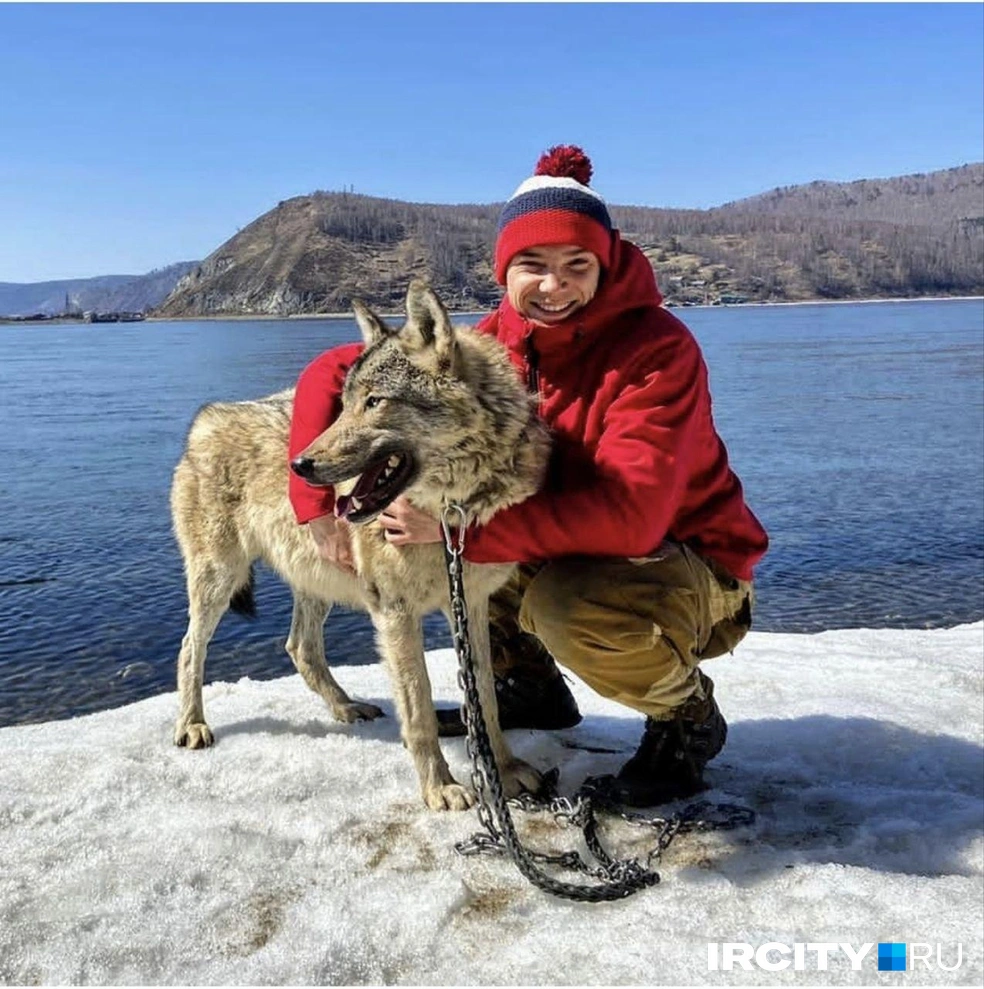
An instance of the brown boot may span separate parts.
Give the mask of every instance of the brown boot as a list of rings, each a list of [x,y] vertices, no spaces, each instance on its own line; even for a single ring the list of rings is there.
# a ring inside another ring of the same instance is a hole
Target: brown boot
[[[648,807],[692,796],[706,788],[703,778],[703,767],[723,749],[727,735],[727,725],[713,697],[713,682],[699,670],[700,684],[698,695],[685,702],[670,720],[647,719],[644,734],[638,750],[614,778],[611,794],[616,801],[630,807]]]
[[[495,624],[490,629],[492,659],[500,726],[504,729],[519,728],[554,730],[572,727],[582,720],[575,700],[553,658],[536,637],[520,631],[507,635]],[[438,709],[439,734],[443,736],[463,735],[466,731],[459,709]]]

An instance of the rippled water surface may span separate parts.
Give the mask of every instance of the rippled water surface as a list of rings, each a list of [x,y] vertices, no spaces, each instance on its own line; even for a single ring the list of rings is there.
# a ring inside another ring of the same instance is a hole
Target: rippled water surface
[[[758,570],[757,629],[783,631],[865,626],[922,627],[978,620],[984,615],[984,307],[980,301],[677,310],[700,340],[710,370],[716,420],[752,506],[770,532],[773,546]],[[321,350],[358,336],[351,321],[290,320],[0,326],[0,724],[36,721],[91,711],[174,688],[174,661],[185,626],[185,598],[180,559],[170,531],[167,488],[191,417],[203,402],[257,397],[292,384],[305,364]],[[278,676],[292,670],[283,648],[290,615],[289,596],[273,574],[260,570],[257,584],[258,620],[223,619],[210,651],[207,680]],[[374,659],[371,628],[364,616],[336,609],[326,623],[329,661],[364,663]],[[442,618],[434,616],[427,624],[428,647],[449,644]]]

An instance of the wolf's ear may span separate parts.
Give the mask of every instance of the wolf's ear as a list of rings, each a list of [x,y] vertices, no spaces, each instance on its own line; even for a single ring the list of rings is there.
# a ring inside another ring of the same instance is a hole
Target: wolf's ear
[[[410,284],[406,301],[407,321],[401,333],[410,342],[417,346],[433,347],[441,369],[451,371],[453,367],[455,347],[455,332],[447,311],[428,283],[420,279],[414,279]]]
[[[351,302],[356,321],[361,331],[367,346],[371,346],[386,336],[391,335],[394,331],[388,326],[359,299],[352,299]]]

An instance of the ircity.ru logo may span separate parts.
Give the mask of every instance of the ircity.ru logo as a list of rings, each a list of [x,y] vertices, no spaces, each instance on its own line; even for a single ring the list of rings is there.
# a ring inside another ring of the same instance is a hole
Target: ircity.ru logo
[[[740,942],[710,943],[708,945],[708,971],[729,971],[739,968],[750,971],[756,968],[767,971],[778,971],[790,968],[796,971],[812,970],[828,971],[830,957],[841,952],[848,960],[853,971],[861,971],[863,961],[872,953],[875,943],[865,943],[855,948],[851,943],[813,942],[798,942],[791,944],[776,942],[767,942],[757,946]],[[902,972],[915,969],[918,964],[925,968],[955,971],[962,966],[962,944],[949,945],[945,953],[943,944],[934,945],[922,942],[882,942],[877,945],[877,970],[887,972]]]

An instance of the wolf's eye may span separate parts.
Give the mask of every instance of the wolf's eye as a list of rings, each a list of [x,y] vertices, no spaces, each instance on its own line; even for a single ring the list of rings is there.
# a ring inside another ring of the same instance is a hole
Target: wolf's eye
[[[364,406],[367,410],[373,408],[379,405],[383,400],[383,396],[370,395],[365,400]]]

